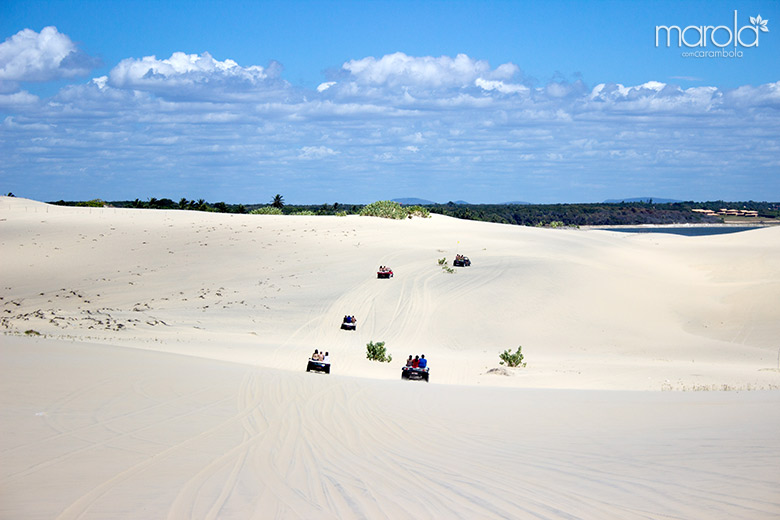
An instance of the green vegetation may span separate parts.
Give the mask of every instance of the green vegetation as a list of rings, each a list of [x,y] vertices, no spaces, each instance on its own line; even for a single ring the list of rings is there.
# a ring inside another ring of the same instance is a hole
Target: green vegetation
[[[526,363],[523,361],[524,357],[521,351],[522,347],[518,346],[517,352],[513,353],[508,349],[498,355],[502,361],[500,361],[501,366],[505,364],[509,367],[517,367],[519,366],[526,367]]]
[[[352,205],[339,203],[315,205],[292,205],[284,203],[283,196],[278,201],[275,195],[270,204],[230,204],[223,202],[210,203],[203,199],[193,200],[182,198],[177,202],[168,198],[157,198],[153,197],[145,201],[139,199],[107,202],[97,199],[88,202],[78,201],[67,201],[61,200],[51,203],[56,205],[67,206],[84,206],[89,205],[94,207],[105,206],[115,208],[129,208],[200,211],[211,212],[243,214],[250,213],[254,210],[270,207],[282,211],[273,213],[289,215],[295,214],[312,215],[334,215],[345,216],[349,214],[358,214],[364,205]],[[274,201],[278,204],[274,207]],[[278,203],[282,205],[280,209]]]
[[[384,362],[388,362],[388,363],[392,361],[392,356],[387,354],[385,346],[385,342],[377,342],[376,344],[372,341],[367,344],[367,359],[377,361]]]
[[[395,219],[403,219],[407,218],[408,214],[400,204],[390,201],[377,201],[365,206],[360,212],[360,216],[370,216]]]
[[[440,267],[441,267],[443,271],[449,274],[454,274],[456,271],[451,267],[448,264],[446,257],[438,260],[438,263]]]
[[[359,214],[362,216],[370,216],[394,219],[400,219],[411,218],[414,216],[425,218],[429,218],[430,214],[428,210],[420,206],[413,206],[405,207],[396,202],[386,200],[374,202],[362,208]]]
[[[95,199],[91,200],[77,203],[76,206],[81,207],[102,207],[106,206],[106,203],[100,199]]]
[[[649,202],[633,202],[578,204],[546,204],[542,205],[520,204],[475,205],[450,203],[427,206],[430,212],[462,219],[538,227],[585,226],[656,224],[719,223],[724,220],[720,217],[704,215],[690,211],[695,208],[718,210],[722,208],[754,210],[759,212],[759,217],[768,218],[780,218],[780,203],[764,202],[729,202],[719,201],[698,203],[693,202],[657,203]]]
[[[719,223],[732,220],[731,217],[707,216],[690,210],[695,209],[710,209],[716,211],[725,208],[757,211],[759,219],[780,219],[780,202],[727,202],[723,201],[662,203],[644,202],[627,202],[584,204],[488,204],[478,205],[449,203],[420,206],[404,206],[392,201],[380,201],[367,205],[334,204],[308,205],[292,205],[285,203],[282,195],[278,194],[267,204],[228,204],[224,202],[209,203],[203,199],[193,200],[182,198],[177,202],[168,198],[142,200],[105,202],[99,199],[88,201],[59,201],[52,204],[68,206],[76,206],[189,210],[228,213],[250,213],[255,210],[270,207],[282,211],[274,214],[334,215],[343,216],[354,214],[400,219],[417,216],[425,218],[435,213],[462,219],[518,225],[556,228],[563,227],[619,225],[707,223]]]
[[[257,215],[283,215],[282,209],[276,207],[270,206],[264,206],[250,211],[250,214]]]
[[[31,329],[29,329],[25,331],[24,334],[30,336],[41,336],[41,335],[38,331]]]
[[[418,205],[413,205],[415,206],[410,206],[405,208],[409,216],[411,217],[430,218],[430,214],[429,210],[423,207]]]

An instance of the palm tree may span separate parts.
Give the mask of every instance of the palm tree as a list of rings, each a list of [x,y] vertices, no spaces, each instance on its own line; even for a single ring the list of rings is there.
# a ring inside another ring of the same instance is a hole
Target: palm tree
[[[281,209],[284,207],[284,200],[281,194],[276,194],[273,199],[271,205],[274,207]]]

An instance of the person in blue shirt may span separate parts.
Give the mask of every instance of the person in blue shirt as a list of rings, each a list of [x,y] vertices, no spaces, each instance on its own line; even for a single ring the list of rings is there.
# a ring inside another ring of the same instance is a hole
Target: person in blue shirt
[[[424,369],[428,368],[427,367],[427,360],[426,360],[424,355],[421,355],[419,361],[419,368]]]

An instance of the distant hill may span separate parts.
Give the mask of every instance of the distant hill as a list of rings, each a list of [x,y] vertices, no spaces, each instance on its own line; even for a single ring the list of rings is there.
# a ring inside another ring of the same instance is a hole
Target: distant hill
[[[436,204],[435,202],[423,199],[417,198],[409,197],[407,198],[400,198],[392,199],[392,201],[396,202],[403,205],[431,205]]]
[[[603,202],[611,204],[624,202],[627,203],[647,203],[651,201],[654,203],[662,204],[671,203],[683,202],[684,201],[673,199],[660,198],[652,197],[635,197],[637,198],[615,199],[608,199]]]

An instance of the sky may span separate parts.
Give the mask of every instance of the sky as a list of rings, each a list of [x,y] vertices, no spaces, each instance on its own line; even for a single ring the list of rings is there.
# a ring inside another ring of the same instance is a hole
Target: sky
[[[588,202],[637,197],[695,200],[780,200],[780,1],[738,1],[334,1],[181,1],[1,0],[0,5],[0,192],[42,200],[185,198],[234,203],[264,203],[280,192],[289,204],[358,203],[414,196],[437,202]]]

